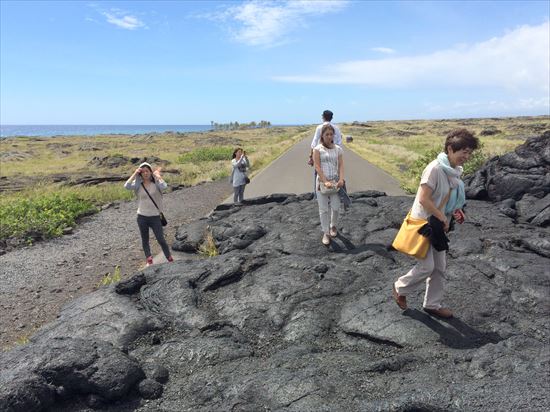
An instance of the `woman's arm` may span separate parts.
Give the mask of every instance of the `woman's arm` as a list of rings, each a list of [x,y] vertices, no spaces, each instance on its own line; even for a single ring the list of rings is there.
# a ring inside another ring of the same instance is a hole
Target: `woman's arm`
[[[231,161],[233,169],[239,168],[238,167],[240,164],[240,160],[241,162],[242,156],[241,159],[237,160],[238,159],[232,159],[232,161]]]
[[[138,186],[137,177],[139,177],[140,169],[141,168],[137,168],[127,181],[125,182],[124,187],[125,189],[130,190],[135,190]]]
[[[166,189],[168,185],[167,184],[162,177],[160,173],[160,169],[158,169],[154,171],[153,174],[155,178],[155,182],[157,186],[160,190],[162,190]]]
[[[428,213],[434,216],[438,219],[443,222],[446,230],[448,229],[448,222],[446,217],[442,211],[437,208],[432,199],[433,189],[426,184],[421,184],[420,188],[419,201],[420,203]]]
[[[338,156],[338,172],[339,180],[337,184],[337,187],[340,188],[344,186],[344,168],[343,155],[340,153]]]

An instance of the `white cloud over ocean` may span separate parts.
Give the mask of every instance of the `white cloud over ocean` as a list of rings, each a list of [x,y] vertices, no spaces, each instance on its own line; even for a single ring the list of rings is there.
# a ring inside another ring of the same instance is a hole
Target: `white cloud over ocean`
[[[286,42],[289,34],[297,28],[307,25],[307,19],[314,16],[337,12],[348,6],[349,1],[345,0],[315,0],[259,1],[255,0],[228,7],[221,12],[197,16],[224,23],[235,41],[252,46],[275,46]]]
[[[550,29],[549,22],[534,26],[521,26],[501,36],[470,45],[463,45],[422,55],[403,57],[390,57],[374,59],[349,61],[334,63],[315,73],[276,76],[274,79],[281,82],[329,84],[353,84],[387,88],[449,87],[453,88],[462,87],[501,88],[523,94],[529,92],[531,96],[548,96],[550,89]]]

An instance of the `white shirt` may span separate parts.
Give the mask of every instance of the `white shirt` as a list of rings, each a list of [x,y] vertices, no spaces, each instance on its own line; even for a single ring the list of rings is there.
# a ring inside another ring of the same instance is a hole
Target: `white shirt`
[[[441,207],[444,211],[444,205],[441,205],[441,203],[449,193],[450,189],[450,184],[447,176],[444,170],[441,168],[437,159],[431,161],[424,170],[420,181],[420,185],[425,184],[432,189],[432,200],[436,207]],[[420,187],[419,187],[412,207],[411,214],[412,218],[419,218],[428,219],[430,215],[420,203]]]
[[[340,146],[336,145],[332,148],[327,148],[321,144],[319,144],[313,149],[319,152],[320,156],[320,161],[321,169],[325,177],[329,181],[334,181],[338,175],[338,157],[344,152]]]
[[[325,122],[319,125],[318,125],[315,131],[313,139],[311,145],[311,149],[313,149],[320,143],[321,131],[322,127],[327,124],[330,124],[334,129],[334,134],[333,143],[339,146],[343,145],[342,144],[342,136],[340,131],[338,127],[330,122]]]
[[[163,207],[162,200],[162,193],[155,184],[149,184],[147,190],[159,208],[159,209],[155,206],[151,199],[142,186],[138,189],[137,193],[138,197],[138,207],[137,214],[144,216],[158,216]]]

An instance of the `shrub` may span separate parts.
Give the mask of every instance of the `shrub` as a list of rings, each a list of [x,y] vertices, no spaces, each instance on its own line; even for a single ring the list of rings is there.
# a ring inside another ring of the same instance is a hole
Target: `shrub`
[[[105,286],[117,283],[121,280],[121,275],[120,266],[117,265],[112,275],[109,273],[105,274],[98,284],[98,288],[100,286]]]
[[[48,238],[62,235],[64,228],[73,226],[77,217],[97,211],[96,207],[89,201],[79,198],[73,194],[64,194],[53,193],[30,198],[10,200],[10,202],[0,202],[0,239],[4,240],[13,237],[26,237],[29,241],[35,238]]]
[[[207,161],[231,160],[234,148],[227,146],[217,146],[213,147],[200,147],[179,156],[177,160],[180,163],[196,162]]]
[[[435,147],[428,150],[412,163],[412,165],[408,168],[407,175],[410,179],[411,184],[407,185],[402,185],[404,189],[412,193],[415,192],[423,171],[428,164],[437,157],[437,155],[441,152],[441,148]],[[468,175],[474,173],[488,160],[488,156],[483,151],[483,143],[481,143],[480,148],[474,152],[468,161],[464,165],[464,175]]]
[[[198,251],[201,256],[208,257],[213,257],[218,255],[219,253],[214,239],[212,234],[210,230],[209,229],[206,233],[205,238],[203,242],[199,247]]]

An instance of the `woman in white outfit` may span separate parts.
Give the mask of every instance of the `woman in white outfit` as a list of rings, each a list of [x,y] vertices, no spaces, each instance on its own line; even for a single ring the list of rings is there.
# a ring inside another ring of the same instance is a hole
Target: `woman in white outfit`
[[[344,184],[344,171],[343,152],[342,148],[334,143],[334,128],[329,124],[325,124],[322,128],[320,142],[314,149],[314,163],[317,176],[316,190],[322,231],[323,231],[322,243],[325,245],[330,245],[330,237],[337,237],[337,228],[340,200],[338,191]]]

